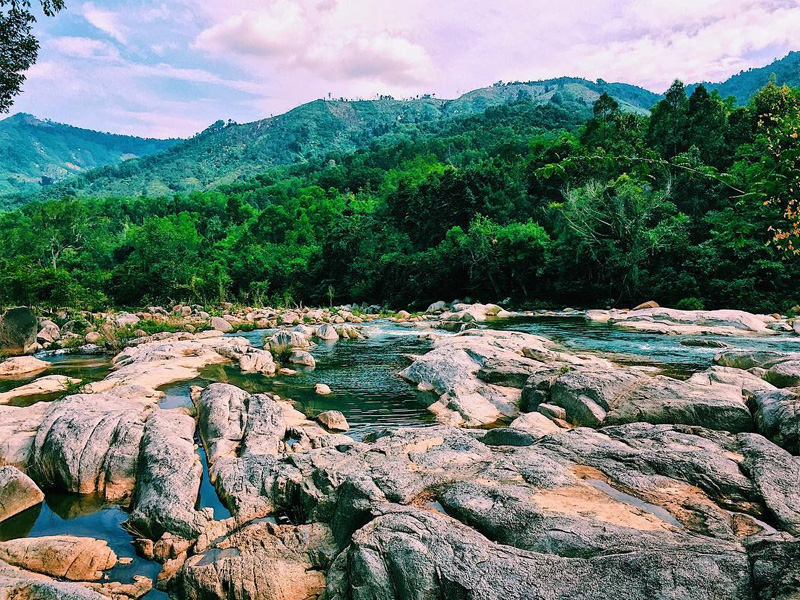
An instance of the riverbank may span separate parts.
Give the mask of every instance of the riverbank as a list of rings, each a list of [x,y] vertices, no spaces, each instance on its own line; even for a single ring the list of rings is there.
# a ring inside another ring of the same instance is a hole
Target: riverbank
[[[135,339],[113,359],[109,372],[40,400],[0,406],[0,459],[9,489],[35,507],[46,497],[67,493],[123,508],[128,544],[102,543],[83,530],[64,541],[63,532],[10,536],[0,544],[0,587],[10,593],[28,593],[29,597],[134,598],[164,590],[176,598],[313,598],[408,597],[402,590],[425,590],[429,597],[448,597],[457,592],[483,598],[588,597],[781,598],[796,583],[800,525],[800,420],[800,354],[794,355],[791,332],[671,335],[624,331],[569,310],[573,323],[586,323],[583,347],[530,332],[565,313],[543,314],[530,326],[525,315],[489,306],[437,307],[425,315],[353,315],[305,311],[287,323],[277,311],[269,329],[252,333],[162,333]],[[666,364],[645,361],[658,335],[691,353],[710,349],[679,345],[682,340],[726,341],[714,361],[676,378]],[[341,431],[352,407],[382,389],[387,399],[403,393],[431,418],[392,423],[362,412],[351,431]],[[627,348],[638,343],[642,364],[593,349],[596,326]],[[301,388],[323,400],[319,408],[293,397]],[[92,566],[71,574],[61,568],[66,562]],[[43,384],[49,365],[24,381]],[[316,394],[314,383],[329,385],[331,395]],[[352,398],[336,395],[347,388],[364,390]]]

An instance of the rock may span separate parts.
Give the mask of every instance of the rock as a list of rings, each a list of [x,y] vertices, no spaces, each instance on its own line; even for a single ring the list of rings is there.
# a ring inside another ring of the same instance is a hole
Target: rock
[[[7,465],[14,466],[22,470],[26,470],[30,463],[36,434],[38,429],[45,417],[46,413],[50,408],[47,403],[36,403],[30,406],[22,407],[6,406],[0,405],[0,465]]]
[[[210,324],[213,329],[221,332],[226,333],[233,331],[233,326],[226,319],[219,317],[215,316],[210,319]]]
[[[85,337],[85,341],[90,344],[96,344],[102,339],[102,335],[98,332],[93,331],[88,333],[87,333]]]
[[[589,321],[604,322],[628,329],[657,333],[690,335],[694,336],[703,335],[737,336],[748,335],[772,335],[776,333],[768,328],[767,324],[773,321],[772,317],[764,315],[756,315],[742,311],[730,310],[702,311],[688,311],[664,308],[648,308],[629,312],[615,311],[587,311],[585,316]]]
[[[733,545],[717,544],[704,548],[690,546],[676,547],[672,551],[648,550],[582,559],[533,552],[495,544],[477,532],[444,515],[417,509],[389,510],[356,532],[350,546],[337,558],[329,574],[326,597],[332,600],[344,600],[352,597],[350,590],[357,590],[361,598],[480,598],[486,600],[507,600],[511,598],[612,599],[647,597],[657,599],[677,598],[696,599],[749,597],[748,561],[745,553]]]
[[[202,530],[208,519],[205,513],[195,510],[202,474],[202,466],[194,447],[195,420],[188,415],[172,411],[156,410],[147,421],[142,439],[130,523],[137,531],[153,539],[157,539],[167,532],[186,538],[195,538]]]
[[[545,403],[542,403],[537,406],[536,410],[540,413],[547,417],[552,418],[563,420],[566,420],[566,411],[562,407],[549,404]]]
[[[73,385],[79,384],[82,380],[60,375],[52,375],[39,378],[28,384],[21,386],[0,394],[0,404],[6,404],[15,399],[22,398],[48,395],[66,391]]]
[[[800,540],[793,538],[787,539],[782,536],[754,536],[746,541],[747,550],[752,566],[752,574],[754,593],[753,597],[757,600],[797,600],[800,587]]]
[[[340,411],[333,410],[329,410],[321,413],[316,417],[317,421],[329,430],[334,431],[346,431],[350,429],[349,425],[344,416]]]
[[[39,323],[39,331],[37,335],[37,341],[42,344],[52,343],[60,338],[61,336],[60,330],[57,324],[49,320],[44,320]]]
[[[76,581],[96,581],[102,578],[105,571],[112,568],[118,559],[105,540],[70,536],[64,535],[14,539],[0,543],[0,560],[12,565],[51,576]]]
[[[328,324],[324,324],[316,328],[314,334],[317,338],[328,341],[335,341],[339,339],[339,335],[336,330],[332,325]]]
[[[409,319],[412,315],[407,311],[403,310],[396,312],[396,316],[398,319],[405,320]]]
[[[0,522],[10,517],[39,504],[44,501],[44,494],[29,477],[14,467],[6,466],[0,468]]]
[[[661,306],[656,302],[652,300],[638,305],[630,310],[635,311],[647,309],[659,308]]]
[[[534,434],[522,429],[521,428],[494,428],[489,430],[484,436],[481,441],[488,446],[531,446],[540,436]]]
[[[315,386],[315,393],[321,395],[328,395],[332,393],[331,389],[328,385],[321,383],[317,383]]]
[[[545,415],[539,412],[533,412],[524,414],[517,418],[510,424],[510,428],[527,432],[531,434],[536,438],[542,437],[549,434],[558,432],[562,429]]]
[[[800,458],[795,457],[757,434],[741,434],[738,438],[744,458],[743,466],[752,478],[770,512],[783,529],[795,535],[800,535],[800,483]]]
[[[316,330],[314,328],[304,324],[299,324],[294,327],[292,331],[299,333],[305,337],[310,338],[314,336]]]
[[[302,350],[296,349],[292,350],[288,360],[290,363],[295,364],[301,365],[309,367],[315,368],[316,362],[313,356],[309,352]]]
[[[296,332],[280,331],[274,334],[268,341],[268,345],[271,352],[276,355],[281,356],[286,354],[296,349],[308,349],[310,344],[306,337]]]
[[[269,351],[250,348],[247,352],[239,357],[239,362],[240,368],[243,373],[260,373],[266,375],[274,375],[277,369],[272,355]]]
[[[773,390],[766,390],[754,395],[751,400],[754,411],[754,418],[757,431],[780,446],[794,454],[800,454],[800,390],[794,389]]]
[[[289,600],[306,600],[320,596],[324,592],[325,582],[324,572],[338,551],[329,528],[321,524],[293,526],[277,526],[266,522],[248,525],[217,542],[209,549],[188,558],[168,588],[172,596],[188,600],[247,600],[259,598]]]
[[[134,325],[140,323],[140,318],[133,314],[127,313],[122,313],[114,319],[114,324],[117,328],[121,328]]]
[[[725,348],[729,345],[720,340],[705,338],[690,338],[686,339],[682,339],[680,342],[681,345],[689,347],[721,348]]]
[[[37,343],[38,322],[32,311],[28,308],[16,308],[6,311],[0,318],[0,353],[7,354],[25,354],[33,351]]]
[[[428,306],[426,310],[426,314],[432,314],[444,312],[448,306],[445,301],[437,301]]]
[[[50,363],[43,361],[31,356],[22,356],[10,358],[0,362],[0,377],[9,378],[26,376],[49,368]]]
[[[35,480],[42,486],[80,494],[99,493],[109,500],[118,500],[126,497],[133,491],[139,454],[139,446],[150,409],[147,405],[110,394],[79,394],[64,398],[50,406],[35,436],[31,468]]]
[[[285,325],[293,325],[299,323],[302,319],[297,313],[293,312],[286,312],[281,317],[281,322]]]

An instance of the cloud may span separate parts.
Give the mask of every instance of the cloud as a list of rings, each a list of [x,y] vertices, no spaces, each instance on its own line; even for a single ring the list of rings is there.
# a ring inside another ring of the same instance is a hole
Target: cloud
[[[269,64],[282,68],[301,68],[325,79],[363,80],[367,79],[381,81],[387,84],[416,84],[432,80],[433,64],[425,48],[409,39],[407,33],[392,29],[381,23],[365,26],[364,20],[348,23],[346,16],[350,14],[333,0],[309,1],[276,0],[256,9],[244,9],[205,29],[196,38],[193,47],[209,55],[249,59],[253,70],[258,70]]]
[[[85,3],[82,7],[82,15],[92,26],[105,33],[120,43],[125,44],[127,40],[127,29],[119,23],[119,19],[118,15],[109,11],[98,9],[91,3]]]
[[[115,60],[119,58],[119,54],[116,48],[109,44],[101,40],[83,37],[71,36],[67,36],[54,39],[49,42],[51,46],[65,56],[83,59],[92,59]]]

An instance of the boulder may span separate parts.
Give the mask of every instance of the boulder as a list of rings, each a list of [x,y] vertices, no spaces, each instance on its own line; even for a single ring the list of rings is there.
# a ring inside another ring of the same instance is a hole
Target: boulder
[[[296,349],[291,351],[288,359],[290,363],[310,367],[315,367],[316,361],[312,355],[308,352],[304,350]]]
[[[114,318],[114,325],[119,328],[136,325],[140,322],[140,318],[133,314],[129,313],[123,313]]]
[[[226,333],[233,331],[233,326],[228,321],[221,317],[215,316],[210,319],[210,324],[213,329],[221,332]]]
[[[623,328],[656,333],[690,335],[694,336],[705,335],[738,336],[749,335],[775,335],[776,332],[766,326],[773,321],[772,317],[734,310],[694,311],[679,310],[659,307],[624,312],[620,311],[586,311],[586,319],[597,322],[606,322]]]
[[[31,473],[41,486],[79,494],[99,493],[109,500],[118,500],[126,497],[133,491],[144,424],[151,410],[147,405],[110,394],[80,394],[67,397],[51,405],[36,433],[32,456]]]
[[[328,324],[323,324],[316,328],[314,334],[317,338],[328,341],[335,341],[339,339],[339,335],[336,330],[332,325]]]
[[[278,331],[269,338],[268,343],[270,351],[274,354],[280,356],[288,353],[295,349],[306,349],[310,348],[310,344],[307,338],[303,335],[297,332],[282,331]]]
[[[46,576],[12,566],[0,560],[0,597],[17,600],[108,600],[108,596],[89,588],[89,586],[103,584],[94,584],[76,583],[54,580]],[[118,600],[128,600],[124,596]],[[127,596],[131,598],[136,596]]]
[[[444,312],[448,308],[448,304],[444,301],[437,301],[428,306],[425,313],[432,314]]]
[[[12,565],[31,571],[74,581],[96,581],[102,578],[105,571],[115,566],[118,559],[105,540],[63,535],[13,539],[0,543],[0,560]]]
[[[533,412],[522,415],[514,420],[509,427],[512,429],[528,432],[537,438],[557,432],[562,429],[549,418],[539,412]]]
[[[750,399],[757,431],[793,454],[800,454],[800,389],[763,390],[755,395]]]
[[[26,354],[34,350],[37,344],[38,320],[30,308],[12,308],[0,316],[0,354]]]
[[[28,376],[46,369],[50,367],[50,363],[43,361],[32,356],[21,356],[7,359],[0,363],[0,377],[7,378],[21,377]]]
[[[202,466],[194,446],[195,421],[192,417],[176,411],[156,410],[147,421],[142,439],[130,523],[135,530],[152,539],[157,539],[167,532],[189,539],[197,537],[208,521],[206,513],[195,510],[202,476]]]
[[[60,329],[57,324],[49,320],[44,320],[39,323],[39,331],[37,335],[37,341],[42,344],[46,344],[51,343],[61,338]]]
[[[661,306],[656,302],[652,300],[640,304],[633,308],[632,311],[637,311],[647,309],[659,308]]]
[[[14,466],[22,470],[27,470],[30,465],[36,433],[50,408],[47,403],[36,403],[30,406],[20,407],[0,405],[0,466],[5,465]]]
[[[169,586],[170,595],[187,600],[249,600],[259,598],[281,600],[308,600],[324,593],[325,583],[324,573],[338,551],[329,528],[321,524],[293,526],[278,526],[263,522],[249,525],[216,542],[209,549],[188,558]]]
[[[412,315],[407,311],[403,310],[396,312],[396,316],[398,319],[405,320],[409,319]]]
[[[315,386],[315,393],[321,395],[330,395],[332,392],[331,388],[327,385],[323,383],[316,383]]]
[[[350,429],[346,419],[340,411],[333,410],[329,410],[321,413],[316,417],[317,421],[329,430],[334,431],[346,431]]]
[[[349,600],[353,589],[363,598],[480,598],[486,600],[507,600],[511,598],[540,598],[616,600],[646,597],[661,600],[680,597],[689,600],[707,600],[711,598],[745,598],[750,594],[748,561],[745,553],[734,545],[718,543],[704,547],[678,546],[667,552],[657,549],[583,558],[565,557],[523,550],[496,544],[474,530],[447,516],[431,511],[387,507],[384,513],[356,532],[349,547],[337,558],[329,574],[326,597],[332,600]]]
[[[272,355],[269,351],[251,348],[239,357],[239,364],[240,368],[243,373],[260,373],[264,375],[274,375],[277,369]]]
[[[0,467],[0,522],[10,517],[39,504],[44,501],[44,494],[29,477],[13,466]]]

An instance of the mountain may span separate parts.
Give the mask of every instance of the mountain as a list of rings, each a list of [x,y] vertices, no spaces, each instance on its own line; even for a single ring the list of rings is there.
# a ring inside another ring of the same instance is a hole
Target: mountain
[[[19,113],[0,121],[0,195],[26,194],[38,191],[49,185],[96,167],[112,164],[163,151],[176,144],[180,140],[167,140],[149,139],[98,132],[40,119],[26,113]]]
[[[740,105],[747,103],[756,92],[770,82],[774,75],[777,85],[789,85],[795,87],[800,86],[800,52],[795,51],[782,58],[766,66],[742,71],[723,82],[716,83],[702,82],[710,90],[716,90],[724,99],[732,95]],[[688,93],[692,92],[699,84],[687,86]]]
[[[46,198],[71,193],[78,196],[143,195],[155,196],[211,188],[249,178],[271,167],[307,161],[336,152],[351,152],[367,146],[379,136],[395,131],[423,128],[443,121],[482,113],[488,108],[528,100],[538,105],[550,103],[570,107],[589,116],[592,104],[605,91],[616,97],[624,110],[645,113],[660,96],[632,85],[591,81],[575,78],[561,78],[547,81],[502,83],[470,92],[454,100],[445,100],[427,96],[406,100],[383,97],[377,100],[318,100],[300,106],[282,115],[244,124],[220,121],[194,137],[176,144],[164,152],[90,171],[44,191]]]

